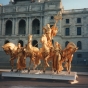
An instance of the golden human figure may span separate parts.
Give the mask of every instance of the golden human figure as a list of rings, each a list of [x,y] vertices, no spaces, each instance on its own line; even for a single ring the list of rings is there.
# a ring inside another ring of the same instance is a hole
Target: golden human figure
[[[45,28],[44,26],[43,28],[43,32],[46,36],[47,37],[47,41],[50,40],[52,40],[51,31],[50,24],[46,24]]]
[[[17,48],[18,46],[17,51],[17,55],[18,53],[17,58],[17,70],[22,70],[26,68],[26,60],[25,62],[26,56],[26,51],[25,53],[24,48],[22,48],[20,43],[18,43]]]
[[[54,47],[54,52],[55,56],[54,54],[53,65],[54,71],[57,71],[58,74],[61,70],[60,65],[61,56],[60,51],[61,53],[61,47],[59,43],[57,42],[55,42]]]

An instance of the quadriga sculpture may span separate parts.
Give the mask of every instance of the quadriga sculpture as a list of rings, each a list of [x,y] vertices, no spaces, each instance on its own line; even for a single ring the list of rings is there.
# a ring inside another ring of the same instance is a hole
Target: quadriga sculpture
[[[73,42],[69,42],[65,49],[63,50],[61,55],[62,59],[63,60],[61,61],[66,63],[65,66],[69,74],[70,74],[71,68],[71,63],[73,58],[73,54],[78,50],[78,48]]]

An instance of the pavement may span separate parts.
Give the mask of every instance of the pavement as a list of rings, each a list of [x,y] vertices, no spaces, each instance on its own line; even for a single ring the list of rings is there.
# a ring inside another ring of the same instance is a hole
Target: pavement
[[[77,72],[78,75],[88,75],[88,72]]]
[[[57,87],[62,88],[88,88],[88,72],[77,72],[78,78],[77,79],[78,83],[74,84],[72,84],[67,80],[58,80],[44,79],[29,78],[22,78],[14,77],[16,78],[12,77],[8,77],[2,78],[1,74],[0,77],[0,88],[59,88]],[[10,69],[0,69],[0,73],[5,72],[10,72]],[[14,70],[15,72],[15,69]]]

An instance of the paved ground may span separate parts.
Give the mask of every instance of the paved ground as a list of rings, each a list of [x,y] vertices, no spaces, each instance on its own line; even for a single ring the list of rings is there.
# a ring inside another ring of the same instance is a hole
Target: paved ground
[[[45,79],[39,79],[25,78],[14,78],[6,77],[2,78],[1,75],[2,71],[9,71],[5,69],[0,69],[0,88],[59,88],[57,87],[62,88],[88,88],[88,72],[77,72],[78,74],[78,78],[77,79],[78,83],[77,84],[73,84],[69,83],[72,81],[57,80],[51,80],[47,79],[49,80]]]
[[[80,83],[74,84],[70,84],[70,81],[58,80],[53,80],[39,79],[24,78],[10,78],[8,77],[2,78],[0,74],[0,88],[59,88],[57,87],[62,88],[88,88],[88,75],[78,75],[77,81]]]

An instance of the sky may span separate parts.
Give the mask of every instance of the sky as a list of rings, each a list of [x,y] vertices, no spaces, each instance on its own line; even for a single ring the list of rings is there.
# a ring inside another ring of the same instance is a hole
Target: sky
[[[88,0],[62,0],[62,5],[63,5],[65,10],[75,9],[79,9],[88,8]],[[0,0],[0,3],[4,5],[8,4],[10,0]]]

